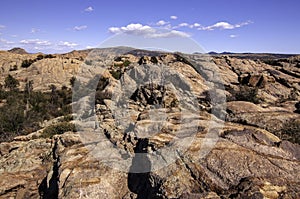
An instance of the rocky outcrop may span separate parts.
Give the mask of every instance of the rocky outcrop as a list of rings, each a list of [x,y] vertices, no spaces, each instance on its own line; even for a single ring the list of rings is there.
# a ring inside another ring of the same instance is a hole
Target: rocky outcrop
[[[9,50],[8,51],[8,52],[18,54],[27,54],[29,53],[25,51],[27,50],[20,48],[14,48]]]
[[[257,60],[249,60],[226,56],[189,55],[142,51],[125,49],[125,54],[119,53],[114,57],[113,50],[106,49],[102,54],[109,54],[115,58],[110,61],[92,59],[92,55],[81,54],[89,61],[80,61],[81,52],[75,51],[69,54],[38,60],[29,67],[12,71],[7,70],[11,59],[21,64],[22,60],[35,57],[38,55],[17,55],[1,51],[3,74],[12,74],[19,79],[30,77],[34,79],[34,90],[45,90],[48,84],[65,85],[76,72],[81,71],[83,87],[79,84],[76,91],[83,91],[74,95],[73,108],[77,132],[68,132],[48,138],[42,136],[43,129],[28,135],[16,137],[13,142],[0,142],[0,198],[122,198],[126,199],[141,198],[271,198],[300,198],[300,145],[281,135],[298,136],[299,115],[298,111],[299,97],[298,58],[291,59],[289,65],[285,62],[278,66],[271,65]],[[109,65],[99,81],[103,85],[84,79],[89,77],[87,72],[102,72],[97,66]],[[89,88],[97,88],[97,93],[90,92]],[[56,123],[59,119],[54,119],[48,123]],[[112,70],[120,72],[120,77],[115,74]],[[88,67],[81,68],[81,63]],[[249,97],[248,90],[253,91]],[[96,105],[93,100],[96,96]]]

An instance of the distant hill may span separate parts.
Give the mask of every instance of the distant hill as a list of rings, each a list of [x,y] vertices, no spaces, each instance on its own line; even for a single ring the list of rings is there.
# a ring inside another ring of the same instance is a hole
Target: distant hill
[[[22,48],[14,48],[10,50],[7,51],[9,52],[17,54],[28,54],[28,52]]]
[[[241,59],[245,59],[258,60],[258,59],[262,60],[279,59],[284,59],[289,58],[297,55],[295,54],[284,54],[266,53],[242,53],[224,52],[221,53],[213,52],[214,51],[208,53],[208,54],[215,57],[220,56],[227,55],[227,56]],[[195,53],[193,54],[197,54],[199,53]]]

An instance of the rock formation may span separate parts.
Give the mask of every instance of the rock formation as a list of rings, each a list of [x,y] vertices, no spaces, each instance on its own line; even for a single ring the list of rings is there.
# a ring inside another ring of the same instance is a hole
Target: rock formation
[[[21,55],[10,52],[0,52],[1,73],[2,83],[8,73],[23,82],[20,87],[24,87],[25,79],[34,80],[34,90],[47,91],[50,84],[70,86],[69,79],[75,75],[79,79],[73,88],[73,96],[74,120],[70,122],[76,124],[77,132],[67,132],[49,137],[42,136],[44,129],[51,123],[57,123],[59,118],[44,124],[45,128],[27,135],[15,137],[13,142],[0,142],[0,198],[195,198],[271,198],[300,198],[300,152],[299,139],[300,119],[299,115],[300,87],[299,57],[291,57],[284,59],[263,60],[238,58],[230,55],[203,55],[199,54],[187,55],[175,53],[152,52],[127,49],[103,49],[96,53],[75,51],[69,54],[50,56],[37,59],[38,55],[31,54]],[[35,60],[29,67],[22,67],[22,62],[29,59]],[[101,77],[87,80],[88,70],[93,75],[101,73]],[[18,65],[15,70],[10,70],[14,65]],[[108,61],[103,55],[111,56]]]

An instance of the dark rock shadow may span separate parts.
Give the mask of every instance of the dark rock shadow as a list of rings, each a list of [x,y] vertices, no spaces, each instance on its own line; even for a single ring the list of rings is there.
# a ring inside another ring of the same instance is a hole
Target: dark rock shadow
[[[137,144],[134,150],[135,152],[135,156],[132,161],[132,164],[129,171],[128,176],[128,187],[130,191],[136,194],[137,194],[137,199],[147,199],[158,198],[156,199],[163,198],[158,195],[159,189],[155,182],[151,182],[151,177],[150,173],[151,169],[151,163],[147,155],[147,147],[149,143],[148,138],[143,138],[145,139],[139,139]]]

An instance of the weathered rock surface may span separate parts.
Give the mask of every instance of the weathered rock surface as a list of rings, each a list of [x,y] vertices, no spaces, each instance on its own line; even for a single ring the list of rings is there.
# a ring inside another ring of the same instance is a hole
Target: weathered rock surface
[[[114,62],[123,74],[123,78],[117,79],[108,72],[103,76],[109,79],[107,86],[100,91],[103,96],[109,96],[101,100],[89,114],[96,113],[74,121],[78,126],[78,133],[68,132],[48,138],[41,138],[41,130],[30,135],[17,137],[11,142],[0,143],[0,198],[183,198],[204,198],[208,199],[231,198],[276,198],[295,199],[300,198],[300,144],[288,142],[278,135],[286,130],[286,122],[299,120],[299,74],[297,57],[289,58],[290,64],[284,62],[277,66],[270,65],[258,60],[248,60],[225,56],[214,56],[211,63],[209,56],[151,53],[141,56],[142,51],[134,51],[117,58]],[[70,78],[75,75],[83,61],[80,57],[86,58],[89,51],[75,52],[69,54],[61,55],[36,61],[29,67],[10,71],[10,65],[15,64],[20,65],[24,59],[35,59],[37,55],[20,55],[0,51],[3,80],[8,73],[20,79],[33,78],[35,90],[45,90],[49,84],[66,85]],[[258,100],[224,102],[225,96],[235,98],[240,86],[257,89],[255,94]],[[150,73],[159,80],[158,76],[163,66],[168,66],[166,75],[177,89],[167,84],[160,85]],[[94,96],[87,96],[74,103],[79,109],[76,116],[89,111],[84,109],[92,105],[88,102]],[[129,67],[124,65],[125,60],[130,61]],[[300,130],[293,126],[295,133]],[[98,69],[90,67],[90,71]],[[124,89],[129,96],[123,94]],[[113,70],[117,67],[112,65]]]

